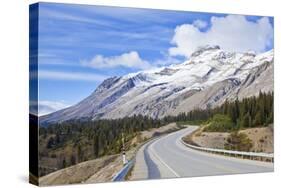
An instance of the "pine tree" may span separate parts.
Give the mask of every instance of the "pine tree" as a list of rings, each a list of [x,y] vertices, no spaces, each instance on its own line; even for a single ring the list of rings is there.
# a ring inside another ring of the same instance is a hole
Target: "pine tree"
[[[253,124],[256,126],[262,125],[262,120],[260,111],[258,111],[255,116]]]
[[[75,155],[72,155],[71,158],[70,163],[71,161],[71,165],[75,165],[76,163],[76,159]]]
[[[51,136],[47,144],[47,148],[49,149],[53,147],[55,143],[54,140],[53,136],[52,138]]]
[[[244,114],[244,117],[242,119],[241,126],[246,128],[251,127],[251,118],[248,112],[245,116]]]
[[[64,157],[62,163],[62,168],[66,168],[67,166],[66,159]]]

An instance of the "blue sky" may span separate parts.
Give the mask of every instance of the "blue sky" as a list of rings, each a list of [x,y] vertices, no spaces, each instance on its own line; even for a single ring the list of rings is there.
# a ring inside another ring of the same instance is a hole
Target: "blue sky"
[[[218,38],[216,35],[225,32],[221,28],[225,22],[226,18],[231,22],[235,23],[240,20],[249,31],[241,32],[240,36],[245,33],[245,38],[249,38],[246,35],[257,28],[261,30],[257,35],[259,49],[253,49],[259,52],[265,51],[273,48],[273,18],[267,18],[262,22],[263,17],[254,16],[241,17],[229,17],[225,14],[216,14],[158,10],[108,7],[103,6],[45,3],[40,3],[39,8],[39,48],[38,52],[39,64],[39,100],[51,105],[56,105],[61,107],[74,104],[91,94],[102,80],[108,77],[116,75],[123,75],[128,73],[150,68],[181,62],[188,57],[193,50],[199,45],[203,45],[214,42],[223,43],[223,41],[210,40],[213,37]],[[244,51],[246,49],[251,48],[251,41],[247,41],[235,46],[225,46],[226,50]],[[195,38],[199,37],[200,39],[198,44],[187,34],[192,29],[196,29]],[[244,28],[238,28],[240,33]],[[239,23],[235,28],[240,27]],[[245,41],[242,37],[240,41]],[[244,45],[244,49],[239,47]],[[252,41],[256,41],[254,37]]]

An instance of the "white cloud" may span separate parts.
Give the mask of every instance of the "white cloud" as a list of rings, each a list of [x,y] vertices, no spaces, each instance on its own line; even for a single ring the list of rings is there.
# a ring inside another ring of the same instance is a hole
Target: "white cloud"
[[[90,61],[82,61],[81,64],[85,66],[89,66],[90,67],[99,69],[108,68],[113,68],[121,66],[130,68],[134,68],[143,70],[145,69],[152,68],[152,66],[146,61],[141,59],[138,53],[139,52],[133,51],[130,52],[119,55],[120,56],[105,57],[101,55],[97,55],[93,57]]]
[[[223,49],[227,51],[233,51],[240,52],[249,50],[253,50],[257,52],[261,52],[265,50],[273,41],[273,28],[269,21],[268,17],[264,17],[254,22],[252,21],[248,21],[245,16],[233,15],[229,15],[225,17],[212,17],[210,23],[210,28],[204,32],[199,30],[198,25],[194,24],[184,24],[176,27],[174,36],[173,37],[171,43],[176,46],[169,49],[169,54],[173,56],[179,55],[189,57],[199,46],[210,45],[219,45]]]
[[[167,54],[166,53],[162,59],[158,59],[154,61],[153,60],[153,65],[154,65],[158,67],[167,66],[173,64],[178,64],[182,62],[183,61],[179,59],[171,56]]]
[[[209,24],[205,21],[201,20],[195,20],[193,23],[193,25],[199,29],[202,29],[207,27],[208,25]]]
[[[69,107],[70,105],[65,103],[64,101],[47,101],[43,100],[45,101],[39,101],[39,103],[38,103],[35,101],[31,101],[30,104],[30,112],[39,116],[45,115],[59,110],[62,109]],[[38,113],[37,111],[38,108]]]
[[[102,81],[107,78],[107,77],[103,75],[87,73],[75,72],[66,72],[54,71],[44,70],[40,70],[38,74],[40,80],[41,79],[58,80],[67,80],[76,81],[74,80],[81,81]]]
[[[59,110],[62,109],[69,107],[70,105],[67,104],[63,102],[51,101],[39,101],[39,106],[38,104],[39,110],[39,116],[48,114]]]

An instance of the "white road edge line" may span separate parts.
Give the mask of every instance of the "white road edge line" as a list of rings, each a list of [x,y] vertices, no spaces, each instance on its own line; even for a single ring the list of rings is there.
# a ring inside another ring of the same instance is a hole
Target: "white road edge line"
[[[180,177],[180,175],[175,172],[171,167],[160,158],[158,154],[157,155],[153,148],[153,145],[160,140],[160,139],[156,141],[151,145],[151,151],[154,156],[166,167],[177,177]]]

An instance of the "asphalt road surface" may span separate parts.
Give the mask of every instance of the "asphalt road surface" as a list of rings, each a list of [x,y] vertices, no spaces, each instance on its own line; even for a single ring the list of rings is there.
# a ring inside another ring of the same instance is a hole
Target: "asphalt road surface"
[[[152,179],[165,178],[186,177],[203,176],[248,173],[273,172],[273,163],[264,162],[241,159],[208,153],[191,149],[182,144],[181,139],[184,136],[190,134],[197,129],[197,126],[189,126],[189,127],[176,132],[172,133],[151,141],[141,147],[136,156],[136,161],[131,178],[133,180]]]

